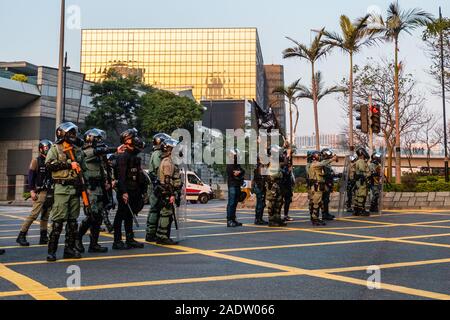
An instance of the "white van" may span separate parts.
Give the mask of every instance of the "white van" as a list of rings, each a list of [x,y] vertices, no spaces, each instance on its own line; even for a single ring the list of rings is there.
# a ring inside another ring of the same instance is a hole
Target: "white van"
[[[191,203],[195,203],[199,202],[203,204],[207,203],[214,198],[214,193],[211,187],[203,182],[197,175],[194,171],[187,171],[187,176],[185,180],[186,188],[187,200],[191,202]]]

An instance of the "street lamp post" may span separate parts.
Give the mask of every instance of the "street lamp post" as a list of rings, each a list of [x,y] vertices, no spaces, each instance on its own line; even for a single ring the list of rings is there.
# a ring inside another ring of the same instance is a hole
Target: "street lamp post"
[[[446,101],[445,80],[444,57],[443,29],[440,29],[440,37],[441,71],[441,76],[442,92],[443,110],[444,132],[444,138],[445,160],[445,181],[448,182],[450,181],[449,176],[449,165],[448,148],[447,129],[446,106]],[[441,7],[439,7],[439,17],[441,24],[443,20]]]
[[[64,43],[65,33],[64,35],[65,29],[65,0],[61,0],[61,11],[60,34],[60,41],[59,56],[58,75],[57,88],[56,115],[56,119],[55,127],[57,128],[61,122],[62,118],[63,108],[63,89],[64,55]]]

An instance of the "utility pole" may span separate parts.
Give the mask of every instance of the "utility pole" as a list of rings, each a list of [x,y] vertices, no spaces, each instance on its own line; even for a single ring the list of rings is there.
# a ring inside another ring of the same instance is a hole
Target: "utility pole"
[[[63,104],[62,113],[62,122],[65,122],[66,116],[66,96],[67,78],[67,69],[68,71],[67,62],[67,52],[65,53],[64,64],[63,83],[63,97],[62,106]]]
[[[58,77],[57,86],[56,117],[56,121],[55,126],[58,127],[62,120],[63,106],[63,84],[64,62],[64,55],[65,23],[65,0],[61,0],[61,11],[60,34],[60,43],[59,54]]]
[[[369,114],[368,118],[369,123],[368,128],[369,146],[369,154],[372,155],[374,149],[373,147],[374,145],[373,141],[373,137],[372,118],[372,110],[373,106],[372,99],[372,95],[369,95]]]
[[[441,64],[441,76],[442,92],[443,110],[444,132],[444,138],[445,160],[445,181],[448,182],[450,181],[449,174],[449,168],[448,145],[447,128],[446,105],[446,99],[445,80],[444,57],[444,43],[443,36],[444,30],[440,27],[440,42]],[[442,11],[441,7],[439,7],[439,20],[442,25],[442,21],[443,23]]]

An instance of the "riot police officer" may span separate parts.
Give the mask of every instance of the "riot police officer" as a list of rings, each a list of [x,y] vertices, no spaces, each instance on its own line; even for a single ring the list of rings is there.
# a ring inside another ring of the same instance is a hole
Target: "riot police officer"
[[[31,198],[33,201],[33,206],[30,214],[26,219],[22,226],[16,242],[21,246],[28,246],[30,245],[26,238],[26,236],[32,223],[41,215],[40,226],[40,237],[39,244],[44,245],[48,244],[48,225],[49,213],[53,204],[53,197],[54,195],[53,184],[50,173],[49,173],[45,164],[45,160],[49,150],[53,144],[51,141],[45,139],[39,142],[39,156],[31,161],[28,178],[28,182],[30,190]]]
[[[308,151],[307,154],[307,163],[305,167],[306,181],[307,189],[308,203],[310,216],[314,215],[313,214],[313,206],[312,197],[311,186],[311,182],[309,174],[310,169],[312,162],[312,156],[314,152],[315,151]]]
[[[323,168],[324,174],[324,189],[322,197],[322,202],[323,208],[322,215],[322,219],[326,221],[331,221],[335,219],[335,216],[329,213],[329,206],[331,195],[333,192],[334,183],[334,179],[336,175],[330,163]],[[332,158],[334,154],[330,149],[323,149],[321,152],[321,160],[328,160]]]
[[[283,175],[282,168],[287,165],[285,157],[283,155],[283,150],[280,146],[276,145],[272,145],[268,150],[272,160],[270,164],[268,169],[269,173],[266,180],[266,195],[269,219],[269,227],[284,227],[288,225],[281,218],[281,212],[283,204],[283,198],[281,188],[282,179]],[[272,161],[278,154],[278,163],[273,163]]]
[[[172,152],[179,142],[172,139],[167,139],[162,142],[162,150],[161,158],[162,158],[159,170],[160,191],[159,195],[161,198],[162,206],[156,235],[157,239],[156,243],[163,245],[176,245],[178,243],[171,239],[170,236],[171,226],[174,218],[175,211],[175,207],[178,206],[181,195],[182,182],[180,169],[174,163],[172,159]]]
[[[234,149],[229,151],[229,156],[233,163],[227,164],[228,199],[227,210],[227,227],[231,228],[240,227],[243,225],[236,220],[236,211],[239,200],[242,185],[244,181],[245,171],[240,165],[238,159],[240,154],[240,150]]]
[[[347,188],[347,199],[346,204],[347,212],[349,213],[353,213],[353,207],[352,209],[353,201],[353,197],[356,180],[355,182],[355,168],[356,162],[359,158],[355,155],[351,155],[349,159],[350,160],[348,177]]]
[[[144,248],[143,244],[138,242],[134,239],[133,224],[133,215],[137,215],[144,207],[144,201],[143,197],[147,190],[147,185],[142,173],[141,160],[137,155],[143,151],[145,146],[136,129],[129,129],[122,133],[120,139],[125,151],[117,157],[117,193],[118,209],[114,221],[114,237],[113,250],[126,250],[136,248]],[[122,223],[124,224],[126,237],[125,245],[122,240]]]
[[[84,253],[85,249],[82,242],[83,237],[89,229],[90,231],[90,243],[88,251],[91,253],[106,253],[108,249],[99,245],[98,241],[100,233],[100,228],[103,221],[103,214],[106,189],[113,187],[108,185],[106,179],[107,174],[103,159],[106,155],[118,152],[116,148],[110,148],[105,145],[106,133],[102,130],[95,128],[87,131],[84,135],[84,145],[82,150],[85,160],[86,169],[83,173],[89,190],[89,199],[91,207],[91,212],[92,216],[87,217],[81,222],[76,241],[76,248],[80,253]]]
[[[254,171],[254,176],[252,182],[252,191],[256,196],[255,218],[254,225],[268,225],[268,222],[263,219],[263,217],[265,206],[265,197],[266,191],[265,180],[266,178],[263,171],[264,170],[264,166],[261,162],[258,156],[256,167]]]
[[[149,191],[148,189],[150,209],[147,220],[146,239],[147,242],[152,242],[156,241],[156,235],[160,214],[162,207],[162,202],[160,198],[155,194],[155,189],[159,183],[158,173],[161,162],[162,149],[162,144],[165,140],[172,139],[169,135],[162,133],[158,133],[153,138],[153,152],[150,159],[149,168],[149,176],[152,181],[149,185]]]
[[[358,159],[355,165],[355,177],[356,183],[355,183],[354,206],[354,215],[359,216],[368,216],[369,214],[365,209],[366,201],[368,193],[368,186],[367,179],[369,178],[370,174],[369,168],[367,162],[370,158],[368,152],[363,148],[359,148],[356,152]]]
[[[52,230],[49,237],[47,261],[52,262],[56,261],[56,254],[59,240],[65,221],[66,223],[66,229],[64,255],[64,259],[80,259],[81,255],[75,248],[76,235],[78,227],[77,222],[80,212],[80,200],[79,175],[84,164],[84,159],[80,147],[82,144],[82,140],[78,138],[78,127],[70,121],[62,124],[57,128],[56,133],[57,140],[48,152],[45,163],[51,175],[55,185],[54,196],[54,203],[50,215],[50,219],[52,223]],[[71,160],[73,154],[75,162]]]
[[[372,156],[370,166],[369,164],[370,176],[370,181],[371,201],[370,212],[375,213],[379,212],[379,203],[380,195],[382,187],[382,169],[381,165],[382,159],[382,155],[378,153],[374,153]]]
[[[311,201],[310,208],[312,207],[311,214],[311,221],[314,226],[322,226],[327,224],[320,218],[320,211],[323,207],[322,201],[323,193],[325,189],[324,170],[325,167],[330,164],[338,158],[335,154],[331,159],[321,160],[321,153],[318,151],[314,151],[311,156],[312,162],[309,168],[309,174],[308,172],[311,197]]]

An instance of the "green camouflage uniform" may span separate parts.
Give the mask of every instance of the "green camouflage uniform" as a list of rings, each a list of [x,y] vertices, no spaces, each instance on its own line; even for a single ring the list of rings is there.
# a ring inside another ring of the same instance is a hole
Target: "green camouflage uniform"
[[[313,220],[319,220],[320,210],[323,205],[322,200],[323,196],[323,192],[325,189],[324,171],[324,167],[325,167],[333,162],[333,158],[319,162],[317,161],[313,161],[310,166],[308,171],[308,175],[310,183],[309,188],[310,198],[311,218]]]
[[[307,192],[308,202],[310,215],[312,215],[313,206],[312,205],[312,197],[310,181],[309,170],[310,172],[311,163],[307,163],[306,168],[305,166],[306,174]]]
[[[77,221],[80,214],[80,193],[76,186],[77,177],[77,173],[70,168],[71,161],[64,152],[62,144],[54,144],[50,149],[46,158],[46,166],[51,165],[51,169],[52,177],[55,183],[54,198],[54,203],[50,215],[50,220],[53,222],[57,221],[61,222],[72,221]],[[75,158],[83,169],[84,164],[84,157],[79,148],[74,147]]]
[[[71,160],[64,151],[63,144],[54,144],[50,149],[47,155],[45,163],[49,171],[55,184],[54,195],[54,204],[50,213],[50,219],[52,223],[52,230],[49,237],[48,250],[49,256],[46,260],[53,261],[57,249],[60,236],[65,222],[66,222],[66,227],[64,256],[76,258],[76,251],[75,246],[78,230],[77,220],[80,213],[80,191],[77,185],[78,181],[76,171],[71,168]],[[84,171],[84,158],[80,149],[73,146],[73,151],[76,161]],[[52,256],[52,260],[48,259]]]
[[[175,210],[175,205],[170,204],[170,199],[172,196],[179,197],[182,186],[182,182],[181,173],[178,167],[174,164],[170,155],[163,155],[159,170],[159,178],[161,185],[161,209],[156,236],[159,240],[168,240],[170,237],[171,225],[173,221],[173,210]]]
[[[359,159],[355,165],[355,178],[356,182],[355,184],[354,205],[355,213],[365,210],[365,206],[368,193],[368,188],[367,179],[370,175],[369,168],[367,162],[363,159]]]
[[[89,228],[90,229],[91,237],[91,246],[98,245],[98,238],[100,233],[100,229],[103,219],[103,212],[104,208],[103,197],[103,187],[105,183],[106,172],[103,166],[101,158],[93,153],[95,150],[92,146],[82,150],[85,158],[85,169],[82,171],[89,190],[88,194],[91,207],[91,210],[93,217],[86,217],[81,224],[79,232],[80,241]]]
[[[270,224],[278,224],[282,222],[281,217],[281,211],[283,204],[283,198],[281,190],[281,183],[283,176],[280,166],[276,167],[269,165],[269,174],[266,180],[266,198],[268,211],[269,221]]]
[[[382,182],[381,176],[382,174],[382,169],[381,165],[373,162],[371,162],[369,166],[370,173],[371,175],[370,184],[371,198],[371,202],[370,211],[373,212],[378,212],[379,210],[379,201],[381,192]]]
[[[326,165],[323,169],[324,173],[324,189],[322,197],[323,213],[324,214],[329,214],[329,205],[332,192],[333,193],[335,173],[331,164],[331,163]]]
[[[153,189],[153,184],[150,182],[148,191],[150,208],[147,220],[147,225],[146,232],[147,236],[151,237],[155,237],[156,235],[160,213],[162,208],[162,203],[160,198],[155,193]],[[158,177],[159,172],[159,168],[161,164],[161,156],[162,152],[158,149],[152,153],[149,165],[149,174],[154,177]]]

